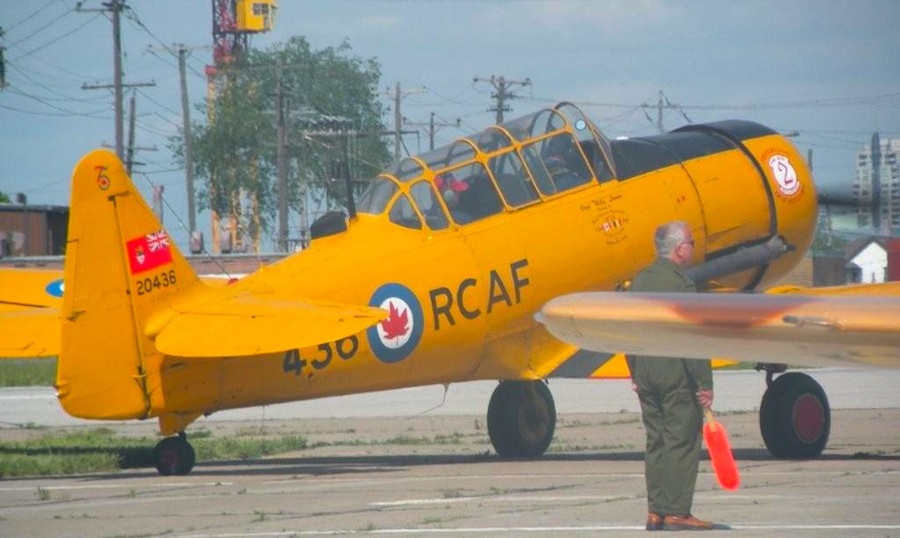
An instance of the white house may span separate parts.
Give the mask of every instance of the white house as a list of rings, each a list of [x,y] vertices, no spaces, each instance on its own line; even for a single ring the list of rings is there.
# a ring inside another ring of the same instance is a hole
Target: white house
[[[845,267],[848,283],[882,283],[887,280],[888,266],[888,251],[883,242],[875,238],[868,238],[859,242],[850,243],[848,261]]]

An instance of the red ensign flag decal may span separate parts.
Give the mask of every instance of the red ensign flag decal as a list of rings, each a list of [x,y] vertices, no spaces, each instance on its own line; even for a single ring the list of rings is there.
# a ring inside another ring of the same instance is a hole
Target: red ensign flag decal
[[[127,241],[127,249],[129,258],[130,272],[135,274],[154,269],[162,265],[168,264],[172,262],[172,257],[168,238],[164,230],[159,231]]]

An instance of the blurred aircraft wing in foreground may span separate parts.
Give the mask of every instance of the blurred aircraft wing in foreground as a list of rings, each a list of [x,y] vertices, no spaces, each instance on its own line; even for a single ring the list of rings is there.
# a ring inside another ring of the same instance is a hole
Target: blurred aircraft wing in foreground
[[[895,368],[900,366],[900,285],[889,284],[813,289],[793,289],[785,293],[748,294],[738,293],[685,294],[600,292],[570,294],[549,301],[541,310],[540,318],[552,334],[572,344],[592,351],[629,353],[657,356],[697,358],[724,357],[745,361],[772,362],[804,366],[865,366]]]

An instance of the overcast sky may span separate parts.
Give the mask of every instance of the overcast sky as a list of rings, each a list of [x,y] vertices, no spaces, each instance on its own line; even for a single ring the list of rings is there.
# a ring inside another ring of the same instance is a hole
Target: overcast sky
[[[513,88],[517,96],[507,120],[565,99],[579,104],[609,137],[655,134],[656,104],[661,90],[672,107],[664,111],[664,128],[731,118],[755,120],[780,131],[800,133],[792,140],[804,154],[812,148],[814,173],[819,184],[838,185],[852,182],[855,156],[876,131],[889,138],[900,138],[900,2],[895,0],[811,1],[539,0],[280,0],[274,31],[251,38],[252,46],[263,49],[301,34],[317,49],[349,41],[356,55],[380,61],[388,126],[393,125],[392,92],[397,81],[404,91],[402,113],[411,123],[425,123],[433,111],[440,123],[461,119],[462,128],[444,127],[438,133],[439,144],[486,127],[494,120],[491,84],[472,80],[496,75],[532,84]],[[0,1],[0,25],[5,31],[7,89],[0,91],[0,192],[27,194],[29,204],[68,205],[70,171],[84,152],[115,141],[111,90],[82,90],[82,84],[111,84],[113,67],[111,23],[102,13],[77,11],[75,0]],[[175,219],[186,219],[184,175],[174,164],[166,143],[182,122],[176,59],[162,48],[180,42],[196,48],[189,58],[189,92],[192,103],[204,100],[206,89],[203,67],[211,61],[211,2],[207,0],[129,0],[130,10],[123,26],[125,83],[156,82],[137,91],[137,146],[159,151],[139,151],[135,160],[145,163],[134,179],[146,194],[151,182],[165,186],[169,204],[165,221],[183,246]],[[412,153],[427,149],[427,133],[404,138]],[[83,9],[100,9],[101,0],[84,0]]]

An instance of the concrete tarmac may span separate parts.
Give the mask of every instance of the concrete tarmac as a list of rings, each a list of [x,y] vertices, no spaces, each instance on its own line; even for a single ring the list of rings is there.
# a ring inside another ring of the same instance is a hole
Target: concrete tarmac
[[[198,424],[216,436],[302,434],[313,448],[253,461],[200,462],[189,477],[161,477],[152,469],[63,477],[0,480],[0,536],[128,536],[229,537],[366,535],[411,536],[642,536],[646,505],[642,462],[644,433],[625,382],[594,386],[583,398],[621,389],[614,411],[579,410],[562,403],[554,442],[544,458],[526,461],[502,461],[492,451],[484,423],[484,406],[474,413],[418,413],[422,403],[401,390],[376,396],[392,414],[372,417],[364,406],[356,416],[293,418],[268,417],[205,419]],[[758,394],[741,409],[720,412],[719,419],[728,429],[741,472],[742,487],[734,493],[719,489],[707,460],[702,461],[693,510],[697,516],[730,525],[733,530],[711,531],[709,535],[759,537],[792,536],[827,536],[900,537],[900,403],[896,383],[890,395],[879,395],[880,380],[872,379],[867,387],[855,371],[816,372],[819,381],[830,376],[867,400],[881,402],[876,409],[837,404],[827,385],[834,409],[829,447],[819,460],[780,461],[770,458],[758,434]],[[0,391],[1,438],[33,433],[34,425],[15,427],[9,391]],[[726,391],[731,378],[757,374],[717,373],[717,402],[730,399]],[[125,435],[148,435],[153,423],[113,425]],[[565,383],[550,383],[557,401],[566,402]],[[67,430],[99,426],[92,423],[64,426]]]
[[[336,397],[217,412],[200,420],[199,425],[212,421],[374,417],[406,417],[420,415],[485,415],[496,381],[476,381],[451,385],[446,389],[438,385]],[[832,409],[869,409],[900,408],[900,369],[888,370],[837,368],[808,370],[826,391]],[[549,382],[558,413],[639,411],[639,405],[628,380],[554,379]],[[67,426],[109,424],[71,417],[62,410],[52,387],[0,389],[0,428],[24,425],[41,426]],[[765,374],[746,370],[721,370],[715,372],[716,410],[730,412],[758,409],[765,387]],[[151,430],[155,429],[155,421],[149,421]]]

